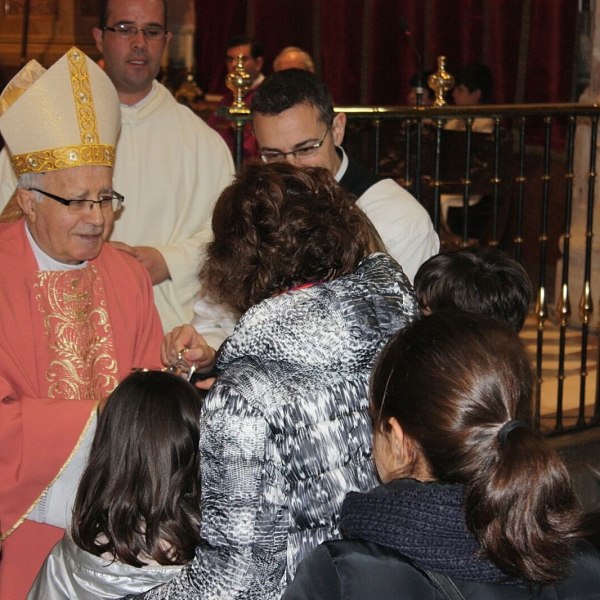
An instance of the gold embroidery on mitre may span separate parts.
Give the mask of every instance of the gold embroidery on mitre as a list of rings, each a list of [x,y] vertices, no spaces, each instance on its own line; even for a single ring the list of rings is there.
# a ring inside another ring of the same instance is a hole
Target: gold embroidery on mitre
[[[108,313],[103,282],[92,264],[85,268],[73,271],[40,271],[37,276],[37,281],[34,285],[38,307],[44,318],[44,333],[50,361],[46,374],[49,398],[101,400],[117,387],[117,364],[112,329]]]
[[[75,48],[72,48],[67,54],[67,59],[71,80],[73,93],[79,125],[81,137],[81,143],[85,145],[98,144],[99,140],[97,123],[91,88],[88,73],[85,55]]]
[[[12,156],[11,161],[17,178],[26,173],[35,173],[52,171],[71,167],[100,165],[112,167],[114,163],[115,151],[113,146],[98,144],[71,146]]]
[[[34,173],[45,172],[80,166],[89,166],[96,165],[113,167],[115,152],[114,146],[99,143],[100,139],[91,86],[87,67],[86,56],[76,48],[72,48],[67,54],[67,60],[80,135],[81,144],[32,152],[12,156],[11,161],[17,177],[25,173]]]

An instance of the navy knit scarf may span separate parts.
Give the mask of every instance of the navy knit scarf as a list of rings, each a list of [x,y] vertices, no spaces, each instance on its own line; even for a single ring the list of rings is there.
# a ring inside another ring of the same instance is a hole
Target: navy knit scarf
[[[368,493],[349,493],[344,502],[341,515],[341,526],[347,536],[377,543],[397,551],[432,571],[462,579],[483,582],[507,582],[507,576],[491,563],[476,556],[479,546],[467,528],[462,507],[463,491],[459,485],[445,485],[434,482],[425,483],[410,479],[402,479],[391,482]]]

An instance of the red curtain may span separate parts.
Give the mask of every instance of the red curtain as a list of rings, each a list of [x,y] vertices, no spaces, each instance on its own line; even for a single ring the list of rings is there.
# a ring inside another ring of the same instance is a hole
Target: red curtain
[[[407,36],[402,33],[400,19],[405,19],[412,33],[411,37],[424,60],[425,69],[435,69],[437,55],[446,55],[448,71],[452,73],[468,63],[485,62],[491,67],[495,80],[494,103],[515,103],[522,33],[527,32],[523,65],[525,81],[523,101],[528,102],[571,102],[578,2],[571,0],[401,0],[196,0],[197,24],[197,59],[200,81],[209,92],[223,92],[226,71],[223,60],[226,41],[231,36],[248,32],[263,41],[265,49],[265,73],[270,73],[274,56],[286,45],[296,45],[321,56],[321,75],[339,105],[360,104],[363,97],[366,104],[394,105],[405,103],[410,77],[416,72],[417,62]],[[529,29],[523,29],[524,16],[529,16]]]

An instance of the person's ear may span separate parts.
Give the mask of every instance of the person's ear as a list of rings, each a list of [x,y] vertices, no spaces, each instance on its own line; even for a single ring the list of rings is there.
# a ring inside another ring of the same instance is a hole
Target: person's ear
[[[36,215],[36,211],[38,204],[35,200],[35,195],[33,191],[18,188],[16,192],[16,201],[18,205],[21,209],[25,215],[31,222],[35,222]]]
[[[264,64],[264,58],[262,57],[258,57],[255,61],[257,66],[257,70],[260,72],[261,72]]]
[[[417,443],[405,433],[399,422],[392,416],[388,422],[391,428],[390,434],[395,460],[402,477],[409,477],[425,481],[432,480],[431,470],[426,459]]]
[[[101,53],[103,53],[103,33],[104,33],[101,29],[94,27],[92,31],[93,36],[97,50]]]
[[[480,89],[476,89],[473,93],[473,96],[476,103],[479,104],[481,101],[481,95],[482,93]]]
[[[346,120],[346,113],[337,113],[333,120],[331,128],[332,134],[332,138],[335,146],[337,147],[342,144],[345,132]]]
[[[391,440],[393,447],[395,457],[399,464],[404,465],[407,463],[407,447],[408,441],[400,424],[395,417],[391,417],[388,421],[391,428]]]

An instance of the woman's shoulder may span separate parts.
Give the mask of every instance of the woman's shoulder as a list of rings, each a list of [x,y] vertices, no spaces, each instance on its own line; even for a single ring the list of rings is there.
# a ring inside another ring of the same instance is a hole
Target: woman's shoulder
[[[356,600],[376,597],[380,600],[396,600],[401,589],[403,597],[417,600],[421,598],[436,598],[432,594],[431,586],[421,573],[415,569],[407,558],[395,551],[373,542],[357,539],[328,541],[318,547],[300,564],[294,580],[281,600],[332,600],[336,598],[347,600]]]
[[[376,543],[358,539],[332,540],[322,544],[302,562],[293,581],[282,600],[330,600],[342,597],[346,600],[356,600],[367,597],[376,597],[380,600],[396,600],[400,588],[408,598],[416,600],[423,598],[444,598],[432,589],[432,584],[410,559],[396,551]],[[582,544],[577,550],[571,575],[558,585],[535,590],[523,585],[487,583],[454,579],[455,585],[466,598],[484,597],[490,600],[515,600],[537,598],[541,600],[591,600],[600,598],[600,555],[591,547]]]

